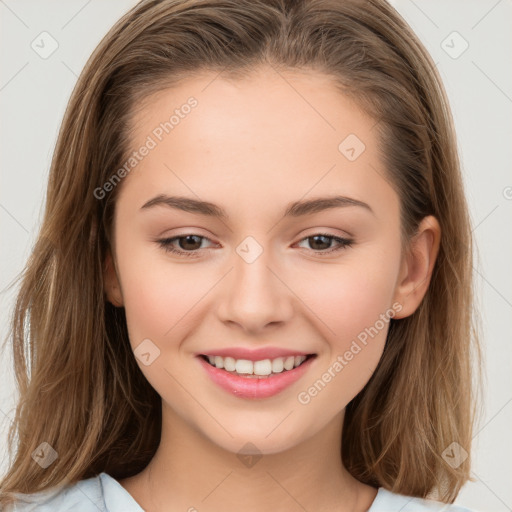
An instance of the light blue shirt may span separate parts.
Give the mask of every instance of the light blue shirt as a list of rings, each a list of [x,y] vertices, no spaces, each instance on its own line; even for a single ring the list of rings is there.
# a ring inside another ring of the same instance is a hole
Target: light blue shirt
[[[50,490],[32,494],[18,494],[24,500],[14,505],[13,512],[145,512],[131,495],[123,488],[119,482],[106,473],[102,472],[98,476],[83,480],[60,490]],[[378,491],[377,495],[368,512],[474,512],[469,509],[454,505],[450,505],[434,501],[410,497],[393,493],[381,487]]]

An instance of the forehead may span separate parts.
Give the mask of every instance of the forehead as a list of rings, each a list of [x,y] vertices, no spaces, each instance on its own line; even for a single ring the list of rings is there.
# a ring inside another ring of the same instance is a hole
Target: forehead
[[[230,79],[214,73],[203,73],[184,80],[177,85],[149,96],[135,109],[131,131],[132,148],[136,150],[150,138],[154,143],[154,148],[137,166],[138,171],[130,174],[131,188],[149,193],[164,185],[208,199],[223,191],[230,199],[245,198],[261,209],[264,201],[286,202],[298,199],[309,193],[315,195],[335,191],[364,200],[373,197],[374,202],[395,201],[394,193],[384,179],[385,173],[378,150],[374,120],[368,116],[351,100],[340,92],[332,78],[313,72],[277,71],[272,68],[263,68],[244,78]]]
[[[198,145],[207,144],[209,149],[220,149],[218,143],[227,133],[232,137],[236,134],[238,143],[249,142],[253,147],[260,141],[265,144],[278,145],[285,149],[284,143],[299,140],[310,139],[312,144],[318,145],[319,139],[324,140],[324,145],[337,151],[340,138],[351,132],[370,144],[374,134],[368,133],[375,124],[374,120],[368,116],[352,101],[340,92],[332,78],[312,71],[278,71],[271,67],[263,67],[254,70],[244,78],[231,78],[210,72],[196,73],[171,88],[162,90],[145,98],[135,109],[131,130],[133,142],[141,141],[161,123],[167,121],[176,113],[172,135],[174,139],[180,136],[178,125],[186,125],[188,129],[184,136],[193,130]],[[192,109],[185,108],[190,97],[197,101],[197,106]],[[184,115],[180,110],[192,110]],[[276,130],[279,134],[277,141],[275,137]]]

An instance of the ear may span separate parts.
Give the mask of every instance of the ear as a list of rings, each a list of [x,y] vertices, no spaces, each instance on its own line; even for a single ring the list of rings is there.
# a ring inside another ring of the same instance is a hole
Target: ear
[[[393,318],[403,318],[413,314],[420,304],[429,287],[432,273],[439,250],[441,235],[441,230],[438,220],[433,216],[427,216],[420,223],[417,234],[411,239],[409,249],[403,256],[396,287],[394,300],[402,304],[402,310]]]
[[[107,300],[116,307],[122,307],[124,303],[117,273],[110,248],[108,248],[104,263],[104,272],[103,276],[104,284],[104,290]]]

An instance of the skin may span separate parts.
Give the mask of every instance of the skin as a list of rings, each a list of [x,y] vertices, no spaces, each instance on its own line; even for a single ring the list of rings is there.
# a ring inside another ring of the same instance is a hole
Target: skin
[[[133,148],[140,147],[154,128],[193,95],[199,103],[122,181],[116,205],[113,246],[105,261],[105,290],[109,302],[125,308],[132,349],[148,338],[161,352],[148,367],[136,359],[144,375],[162,398],[163,419],[161,443],[151,463],[139,474],[119,482],[145,510],[236,511],[243,504],[244,511],[367,511],[378,491],[354,479],[343,466],[340,455],[344,409],[369,380],[383,353],[389,323],[307,404],[298,403],[297,394],[309,388],[351,345],[356,336],[374,323],[397,302],[401,308],[393,318],[407,317],[417,309],[427,289],[440,242],[440,227],[434,216],[424,219],[407,255],[401,253],[398,195],[387,181],[377,146],[375,123],[338,91],[328,77],[299,71],[278,74],[271,68],[260,68],[250,78],[233,81],[206,72],[148,98],[135,115],[132,132]],[[275,346],[318,354],[305,376],[277,395],[260,401],[232,396],[212,382],[194,355],[237,345],[248,348]],[[224,208],[231,218],[227,221],[161,206],[140,210],[144,203],[160,193],[210,201]],[[329,209],[302,217],[283,218],[286,206],[293,201],[338,194],[366,202],[374,213],[357,206]],[[198,258],[168,254],[155,240],[188,234],[207,237],[191,243],[173,244],[176,249],[196,251]],[[367,147],[355,161],[349,161],[337,148],[348,134],[355,134]],[[264,252],[250,265],[235,250],[247,236],[253,236]],[[323,256],[317,253],[338,247],[335,240],[310,241],[306,238],[322,232],[355,240],[352,246]],[[252,442],[263,456],[249,468],[237,455],[246,442]]]

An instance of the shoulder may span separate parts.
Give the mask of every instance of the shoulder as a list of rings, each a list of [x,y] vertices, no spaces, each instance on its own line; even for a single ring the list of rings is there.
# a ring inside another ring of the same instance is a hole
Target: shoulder
[[[398,509],[401,512],[478,512],[459,505],[442,503],[437,501],[408,496],[394,493],[381,487],[378,491],[377,495],[368,512],[396,512]]]
[[[103,471],[97,476],[82,480],[74,484],[37,493],[29,494],[18,494],[18,500],[16,504],[4,512],[136,512],[145,512],[129,493],[118,481]]]
[[[18,500],[7,512],[62,512],[72,510],[78,512],[108,512],[105,505],[102,487],[100,479],[100,474],[98,476],[83,480],[67,486],[55,488],[45,491],[29,494],[18,494]]]

